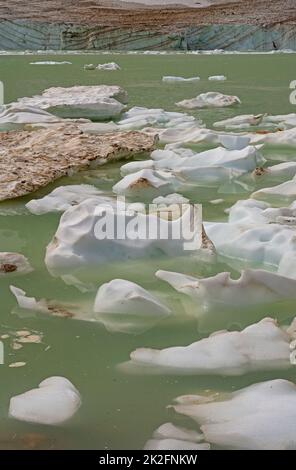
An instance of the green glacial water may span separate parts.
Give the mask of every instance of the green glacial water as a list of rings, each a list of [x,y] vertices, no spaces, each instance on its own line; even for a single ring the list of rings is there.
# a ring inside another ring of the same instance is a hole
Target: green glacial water
[[[25,344],[21,350],[13,350],[9,339],[4,339],[5,364],[0,366],[0,449],[26,448],[31,433],[41,435],[40,448],[73,449],[141,449],[157,427],[168,421],[192,426],[192,421],[181,418],[166,408],[176,396],[198,393],[206,390],[233,391],[253,383],[274,378],[285,378],[295,381],[295,370],[265,372],[236,377],[170,376],[129,375],[117,369],[117,365],[128,360],[130,352],[139,347],[161,348],[189,344],[219,329],[241,328],[272,313],[284,324],[295,316],[296,308],[293,304],[258,307],[230,312],[219,310],[201,319],[198,308],[191,306],[185,316],[182,306],[185,296],[178,294],[153,275],[160,268],[199,276],[210,276],[222,271],[230,271],[236,278],[240,274],[223,259],[212,265],[185,258],[148,259],[98,266],[85,274],[95,287],[94,291],[84,293],[49,274],[44,263],[45,249],[57,229],[60,214],[36,216],[21,212],[29,197],[17,201],[0,205],[0,251],[16,251],[27,256],[35,270],[26,276],[9,275],[0,277],[0,336],[24,329],[43,333],[42,344]],[[30,96],[52,86],[92,85],[101,84],[120,85],[129,93],[129,106],[162,107],[169,111],[179,110],[173,103],[207,91],[218,91],[239,96],[243,104],[237,109],[200,110],[191,114],[201,117],[209,128],[212,123],[238,114],[257,113],[285,114],[296,111],[289,101],[289,83],[296,78],[294,54],[259,55],[90,55],[54,55],[0,56],[0,80],[4,83],[6,103],[23,96]],[[8,287],[12,284],[21,288],[31,296],[64,302],[90,305],[100,284],[115,278],[122,278],[136,282],[158,296],[172,307],[177,314],[139,335],[108,332],[103,325],[68,319],[52,317],[26,312],[26,318],[16,307],[16,302]],[[43,379],[53,375],[65,376],[75,384],[82,396],[82,406],[74,417],[62,427],[49,427],[19,422],[8,418],[7,413],[10,397],[35,387]],[[224,211],[237,200],[247,198],[254,189],[254,183],[248,192],[219,194],[212,190],[192,191],[190,195],[192,202],[202,202],[204,220],[228,220]],[[62,180],[33,195],[38,198],[61,184],[91,183],[111,196],[111,188],[120,177],[119,173],[120,163],[115,163]],[[101,63],[115,60],[123,70],[115,72],[83,71],[83,65],[87,63]],[[160,79],[164,75],[201,76],[200,83],[163,84]],[[29,63],[36,60],[69,60],[73,65],[49,66],[34,66]],[[296,157],[291,150],[283,156],[265,149],[262,154],[274,162]],[[229,79],[225,82],[208,82],[207,76],[225,74]],[[212,206],[208,201],[223,197],[224,203]],[[10,368],[9,363],[26,362],[24,367]],[[7,208],[17,211],[18,215],[4,215]]]

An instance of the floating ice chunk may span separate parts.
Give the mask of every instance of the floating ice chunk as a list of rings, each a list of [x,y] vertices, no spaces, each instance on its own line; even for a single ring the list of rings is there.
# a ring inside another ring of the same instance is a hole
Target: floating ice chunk
[[[196,432],[198,431],[188,429],[181,427],[176,426],[172,423],[165,423],[155,430],[153,434],[153,439],[174,439],[178,440],[198,443],[203,442],[204,438],[203,434]]]
[[[18,104],[19,103],[13,103],[0,107],[0,130],[12,130],[22,128],[27,124],[56,124],[63,123],[63,120],[37,107]]]
[[[126,130],[141,129],[148,126],[152,126],[168,128],[173,127],[182,128],[191,125],[201,126],[202,122],[187,114],[178,112],[168,112],[162,109],[153,109],[141,107],[133,107],[123,115],[123,119],[117,123],[121,130]]]
[[[223,75],[219,75],[215,76],[209,76],[208,79],[210,81],[226,81],[227,79],[227,77]]]
[[[42,313],[49,313],[48,307],[45,300],[42,300],[38,301],[33,297],[29,297],[25,294],[27,293],[21,289],[14,286],[10,286],[10,289],[12,293],[16,298],[19,307],[23,309],[30,310]]]
[[[229,222],[234,223],[253,224],[258,226],[260,224],[278,224],[290,226],[291,225],[296,225],[296,206],[294,202],[290,207],[276,208],[271,207],[271,205],[262,201],[253,199],[249,199],[247,200],[240,200],[231,207],[229,211]]]
[[[261,124],[264,117],[264,114],[260,114],[256,115],[248,114],[250,115],[243,115],[235,116],[235,117],[220,121],[214,123],[213,125],[214,127],[235,128],[248,128],[252,126],[258,126]]]
[[[200,77],[192,77],[188,78],[173,76],[163,76],[162,80],[163,82],[172,83],[189,82],[193,82],[200,81]]]
[[[218,167],[220,166],[215,166],[201,167],[190,167],[190,166],[181,168],[174,171],[175,176],[180,179],[183,183],[184,188],[188,184],[194,185],[202,187],[215,187],[219,186],[224,183],[230,182],[237,179],[241,177],[245,172],[240,170],[230,168],[226,168],[222,166]]]
[[[151,439],[147,442],[145,446],[145,450],[177,450],[175,449],[184,450],[210,450],[210,445],[204,442],[204,436],[196,431],[176,426],[171,423],[165,423],[155,430]]]
[[[18,253],[10,252],[0,252],[0,275],[12,273],[16,274],[27,274],[33,271],[33,269],[28,260],[24,255]]]
[[[210,450],[210,445],[206,443],[196,443],[185,440],[169,438],[165,439],[152,439],[148,441],[145,445],[144,449],[147,450],[161,451],[166,450],[185,450],[183,451],[190,450]]]
[[[85,64],[84,66],[84,70],[95,70],[96,66],[93,64]]]
[[[294,123],[296,118],[296,114],[294,113],[289,113],[291,114],[281,115],[270,115],[266,114],[264,117],[264,122],[270,124],[268,123],[279,125],[277,126],[281,126],[283,124],[290,123],[288,122]]]
[[[94,305],[95,318],[104,324],[109,331],[124,332],[133,332],[142,331],[153,326],[159,321],[167,317],[172,313],[170,309],[164,305],[154,296],[140,286],[132,282],[121,279],[115,279],[103,285],[98,290]]]
[[[256,135],[255,140],[253,134],[247,135],[227,134],[224,132],[220,132],[200,127],[200,125],[188,125],[187,127],[181,128],[158,129],[158,132],[160,143],[167,144],[178,144],[182,145],[189,143],[204,143],[214,145],[222,144],[226,148],[230,150],[241,150],[250,143],[255,144],[264,142],[263,136]],[[147,132],[148,128],[144,130]]]
[[[114,71],[121,70],[120,66],[114,62],[110,62],[112,63],[99,64],[96,68],[97,70],[110,71]]]
[[[251,194],[252,198],[263,200],[279,206],[286,204],[292,203],[296,198],[296,176],[292,180],[288,181],[276,186],[261,189]]]
[[[206,309],[213,307],[223,306],[229,308],[236,308],[239,306],[246,306],[296,299],[296,281],[268,271],[247,269],[249,270],[243,270],[239,279],[231,279],[230,273],[224,272],[208,278],[200,279],[178,273],[163,271],[156,272],[157,277],[167,282],[178,291],[190,296],[196,303]]]
[[[40,95],[29,97],[19,98],[18,103],[23,106],[33,106],[52,111],[64,117],[78,118],[111,119],[120,115],[125,108],[125,104],[128,98],[126,93],[120,86],[114,86],[100,85],[98,86],[76,86],[67,88],[61,87],[54,87],[47,89]]]
[[[292,279],[296,279],[296,252],[292,253],[290,253],[284,254],[279,264],[278,272],[280,275],[288,277]]]
[[[221,199],[217,199],[209,201],[211,204],[216,205],[220,204],[224,202],[224,199],[220,198]]]
[[[200,227],[198,222],[192,231],[192,241],[190,235],[185,229],[191,227],[193,206],[190,206],[177,220],[167,221],[152,215],[147,215],[121,209],[117,211],[104,205],[98,205],[97,199],[89,199],[76,206],[69,208],[62,216],[54,238],[47,248],[46,261],[47,268],[54,274],[67,274],[71,270],[85,266],[89,267],[117,261],[145,257],[159,257],[163,255],[196,255],[202,247],[200,237]],[[110,231],[106,234],[106,225],[112,227],[115,219],[118,227],[122,227],[122,240]],[[146,231],[147,225],[154,235],[148,238]],[[169,234],[174,233],[179,234],[176,238]],[[189,240],[190,249],[186,244]]]
[[[174,204],[185,204],[189,203],[189,199],[188,199],[181,195],[177,193],[173,193],[165,196],[160,196],[154,199],[153,202],[153,203],[158,205],[161,204],[169,205]]]
[[[151,157],[154,161],[154,168],[157,170],[171,171],[176,178],[175,185],[176,189],[189,184],[195,184],[201,186],[216,186],[221,184],[238,178],[244,174],[253,170],[260,165],[265,163],[265,160],[255,147],[249,146],[241,150],[230,150],[220,147],[196,154],[191,153],[187,157],[185,148],[183,157],[179,147],[177,154],[174,150],[158,150],[152,153]]]
[[[74,185],[62,186],[55,189],[49,194],[40,199],[34,199],[27,203],[26,206],[30,212],[36,215],[45,214],[49,212],[63,212],[72,206],[78,204],[86,199],[94,197],[98,197],[98,203],[113,203],[113,200],[109,197],[103,196],[103,192],[94,187],[95,186],[80,184],[82,185]]]
[[[250,145],[250,140],[251,140],[249,136],[244,136],[227,134],[223,134],[218,136],[218,140],[226,149],[231,150],[241,150]]]
[[[171,144],[178,143],[182,144],[191,143],[199,143],[218,144],[217,133],[211,130],[202,128],[199,124],[195,125],[194,123],[190,123],[192,124],[185,127],[175,127],[162,130],[160,128],[157,133],[158,133],[160,143],[165,144]],[[143,130],[147,133],[147,128]]]
[[[79,392],[69,380],[63,377],[51,377],[42,381],[37,388],[11,398],[9,409],[9,416],[18,420],[33,423],[52,425],[60,425],[72,418],[81,406],[81,398]]]
[[[261,136],[261,142],[263,142],[271,146],[283,146],[292,147],[296,146],[296,125],[294,128],[282,131],[274,132],[266,134]]]
[[[174,409],[179,413],[190,417],[200,425],[206,441],[214,445],[230,449],[251,450],[290,450],[296,448],[296,388],[293,383],[282,379],[258,383],[226,395],[218,394],[214,397],[199,396],[179,397]]]
[[[228,150],[223,147],[219,147],[199,153],[191,154],[188,157],[180,155],[180,148],[178,153],[172,150],[156,151],[151,154],[151,159],[155,159],[155,169],[178,170],[182,173],[184,169],[200,170],[198,169],[205,168],[210,170],[215,167],[220,168],[228,168],[245,172],[250,172],[260,165],[263,165],[266,161],[255,146],[248,146],[240,150]],[[187,152],[185,148],[183,152]]]
[[[154,164],[153,160],[143,160],[139,161],[133,161],[128,163],[121,166],[120,171],[121,175],[124,176],[135,173],[142,170],[148,169],[152,170],[154,168]]]
[[[34,62],[30,62],[30,65],[72,65],[72,63],[68,61],[36,61]]]
[[[176,105],[185,108],[189,109],[204,108],[218,107],[218,108],[222,107],[226,107],[236,105],[242,103],[238,97],[229,95],[224,95],[220,93],[216,92],[209,92],[207,93],[203,93],[192,99],[186,100],[176,103]]]
[[[29,310],[29,311],[48,315],[65,318],[70,318],[88,321],[93,321],[93,317],[91,316],[90,309],[88,304],[84,311],[81,305],[75,304],[58,303],[57,301],[44,299],[38,300],[36,298],[27,296],[26,292],[21,289],[11,285],[10,290],[15,297],[17,301],[20,312],[18,309],[13,313],[16,313],[23,317],[30,316],[30,313],[22,311]]]
[[[207,234],[213,242],[218,253],[230,259],[243,261],[252,264],[269,266],[277,269],[283,257],[287,255],[293,256],[296,252],[296,248],[295,229],[287,225],[273,224],[254,224],[232,223],[206,223]]]
[[[149,195],[165,195],[178,188],[180,184],[174,176],[168,172],[145,169],[134,173],[126,175],[123,179],[113,186],[113,190],[117,195],[134,196],[141,195],[145,197]]]
[[[144,371],[159,372],[184,375],[188,374],[213,375],[240,375],[251,372],[259,371],[287,369],[291,367],[290,355],[292,342],[294,338],[288,334],[286,330],[279,327],[273,318],[265,318],[258,323],[251,325],[241,331],[219,331],[186,347],[172,347],[160,350],[145,348],[137,349],[131,353],[129,367],[137,366],[137,370]]]
[[[280,179],[290,179],[296,176],[296,162],[290,161],[292,162],[286,162],[265,168],[260,167],[254,170],[253,176],[257,179],[262,179],[267,180],[276,181]]]

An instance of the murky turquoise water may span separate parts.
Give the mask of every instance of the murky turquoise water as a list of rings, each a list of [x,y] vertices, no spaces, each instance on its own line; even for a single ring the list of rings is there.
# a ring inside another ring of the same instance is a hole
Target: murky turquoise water
[[[186,345],[218,329],[240,328],[272,313],[284,323],[295,316],[295,305],[276,305],[235,311],[215,312],[200,321],[198,309],[192,307],[188,315],[183,314],[182,297],[153,277],[156,270],[167,269],[194,275],[207,276],[226,270],[238,277],[237,272],[222,260],[215,265],[198,263],[185,258],[145,260],[100,266],[88,273],[89,280],[98,288],[101,284],[114,278],[122,278],[132,280],[158,295],[172,306],[177,314],[175,318],[164,321],[142,335],[130,335],[107,332],[102,325],[73,320],[30,315],[25,319],[16,312],[16,302],[9,290],[10,283],[23,289],[31,296],[81,304],[94,300],[95,291],[84,294],[50,275],[43,264],[45,249],[57,227],[60,215],[31,216],[33,215],[0,215],[0,251],[14,251],[24,253],[34,266],[34,272],[25,276],[10,275],[0,278],[0,335],[25,329],[44,333],[42,344],[30,344],[15,352],[11,347],[9,339],[5,340],[5,364],[0,367],[0,448],[26,448],[33,432],[45,438],[39,443],[40,448],[75,449],[140,449],[159,425],[172,419],[176,424],[187,422],[166,409],[176,396],[212,389],[232,391],[255,382],[280,377],[295,380],[295,372],[269,372],[233,378],[221,377],[136,376],[123,374],[115,367],[128,359],[131,351],[142,346],[161,348],[176,345]],[[207,125],[240,113],[260,113],[285,114],[296,110],[289,102],[289,84],[295,77],[295,55],[242,55],[212,56],[170,55],[166,56],[122,55],[116,56],[82,55],[62,56],[0,56],[0,77],[5,87],[5,102],[14,101],[17,97],[33,95],[51,86],[119,84],[129,92],[129,106],[163,107],[167,110],[176,110],[175,102],[212,90],[238,95],[243,103],[239,110],[204,110],[194,114],[201,117]],[[7,412],[10,397],[34,387],[43,379],[52,375],[64,375],[74,383],[82,395],[83,404],[74,418],[61,428],[31,425],[8,419]],[[250,185],[249,192],[220,195],[212,191],[192,192],[190,196],[193,202],[203,202],[204,220],[226,220],[225,209],[238,199],[246,198],[255,188]],[[85,182],[93,184],[111,195],[111,187],[119,178],[119,164],[111,164],[98,170],[63,180],[34,195],[38,197],[49,192],[57,185]],[[105,62],[114,60],[123,68],[120,72],[83,71],[83,64]],[[163,75],[201,76],[202,81],[194,84],[170,85],[160,83]],[[70,60],[74,65],[56,66],[33,66],[28,63],[35,60]],[[295,152],[290,151],[285,156],[265,150],[265,157],[273,158],[274,162],[293,157]],[[14,203],[0,205],[0,209],[12,208],[19,211],[30,198],[28,197]],[[225,74],[229,79],[225,82],[207,82],[207,76]],[[209,201],[222,196],[225,202],[214,207]],[[10,363],[25,361],[25,367],[9,368]]]

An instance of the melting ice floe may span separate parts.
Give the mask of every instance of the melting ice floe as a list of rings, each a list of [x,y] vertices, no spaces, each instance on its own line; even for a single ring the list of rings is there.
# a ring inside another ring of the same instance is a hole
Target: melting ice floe
[[[60,425],[72,418],[79,408],[81,404],[81,398],[79,392],[69,380],[63,377],[51,377],[42,381],[37,388],[11,398],[9,409],[9,416],[18,420],[27,422],[50,425]]]
[[[227,77],[223,75],[218,75],[214,76],[209,76],[208,79],[210,81],[226,81],[227,79]]]
[[[19,98],[18,103],[23,106],[32,106],[58,113],[63,117],[78,118],[111,119],[120,115],[125,108],[125,104],[128,98],[126,93],[120,86],[114,86],[100,85],[98,86],[77,86],[65,88],[63,87],[54,87],[47,89],[40,95],[29,97]]]
[[[266,168],[258,168],[253,172],[253,176],[256,182],[277,182],[281,180],[287,180],[296,176],[296,162],[290,161],[271,166]]]
[[[287,225],[275,224],[256,224],[234,223],[206,223],[205,226],[208,235],[215,245],[218,254],[226,257],[229,263],[235,262],[236,266],[243,262],[258,266],[266,265],[273,269],[277,269],[278,273],[288,277],[295,278],[296,274],[295,266],[288,262],[296,259],[296,247],[295,230],[291,227]],[[289,269],[287,269],[287,263],[289,263]]]
[[[163,304],[154,296],[140,286],[132,282],[121,279],[115,279],[103,285],[98,290],[94,305],[95,319],[103,323],[108,331],[133,332],[141,332],[155,325],[156,323],[172,314],[169,308]]]
[[[292,203],[296,198],[296,175],[292,180],[288,181],[276,186],[265,188],[263,188],[255,192],[250,196],[253,198],[263,200],[279,206]]]
[[[30,65],[72,65],[72,63],[68,61],[36,61],[34,62],[30,62]]]
[[[211,308],[230,308],[234,309],[245,306],[276,302],[296,299],[296,280],[287,278],[274,273],[262,270],[249,270],[242,271],[240,278],[236,280],[231,278],[230,273],[224,272],[218,274],[212,277],[200,279],[179,273],[164,271],[158,271],[156,274],[157,277],[167,282],[179,292],[189,295],[197,305],[202,306],[205,311]]]
[[[286,380],[279,379],[255,384],[232,393],[217,394],[213,396],[204,396],[194,395],[179,397],[174,408],[176,412],[189,417],[198,423],[204,436],[205,441],[215,446],[232,449],[265,450],[291,450],[296,448],[296,385]]]
[[[263,201],[252,199],[245,200],[238,200],[229,210],[229,223],[255,224],[257,225],[262,224],[267,224],[296,225],[296,200],[288,207],[275,208]]]
[[[72,185],[62,186],[55,189],[49,194],[40,199],[33,199],[25,205],[31,213],[38,215],[45,214],[51,212],[63,212],[72,206],[76,205],[87,199],[96,197],[99,205],[99,203],[113,204],[114,202],[112,198],[105,196],[103,192],[90,185],[83,184],[79,185]]]
[[[13,104],[3,105],[0,109],[0,130],[11,130],[23,128],[26,124],[62,124],[64,121],[60,118],[41,109],[33,106],[27,105],[22,105],[18,103],[11,103]]]
[[[192,77],[188,78],[172,76],[163,76],[162,80],[163,82],[172,83],[192,82],[200,81],[200,77]]]
[[[263,264],[277,270],[279,274],[291,278],[296,278],[296,269],[295,206],[295,201],[288,207],[274,208],[269,204],[259,200],[251,199],[243,201],[238,201],[229,211],[229,223],[210,223],[206,224],[206,229],[209,236],[215,245],[218,253],[228,258],[229,262],[242,261],[258,266]]]
[[[37,300],[33,297],[28,297],[25,291],[14,286],[10,286],[10,290],[14,295],[21,310],[16,312],[22,316],[29,316],[25,311],[29,311],[58,317],[62,317],[85,321],[97,322],[103,324],[108,331],[132,334],[139,334],[151,328],[164,319],[172,315],[172,311],[156,297],[137,284],[123,279],[115,279],[99,287],[93,306],[93,300],[80,305],[72,305],[59,303],[56,301],[43,299]]]
[[[206,338],[202,339],[187,346],[170,347],[162,350],[143,348],[137,349],[130,354],[130,362],[121,366],[124,370],[141,372],[186,375],[192,375],[196,374],[203,375],[227,375],[234,376],[257,371],[289,369],[292,365],[291,354],[296,347],[295,336],[295,320],[292,324],[291,333],[287,330],[278,326],[276,321],[271,318],[266,318],[240,331],[219,331]]]
[[[214,123],[214,127],[222,127],[232,129],[248,129],[252,127],[275,128],[290,128],[296,126],[296,114],[294,113],[289,114],[285,115],[270,115],[268,113],[255,115],[251,114],[245,115],[239,115],[225,120],[219,121]]]
[[[123,115],[122,119],[118,123],[119,129],[123,130],[127,130],[140,129],[147,126],[166,127],[164,128],[177,127],[179,128],[186,127],[190,124],[189,123],[200,126],[203,122],[187,114],[178,112],[169,112],[162,109],[152,109],[141,107],[133,107],[127,112]]]
[[[64,303],[52,300],[42,299],[38,300],[34,297],[27,296],[26,292],[19,288],[11,285],[10,290],[15,297],[20,311],[18,310],[13,311],[13,313],[17,313],[20,317],[28,317],[32,316],[36,313],[49,315],[57,317],[77,319],[87,321],[93,321],[93,316],[89,305],[83,306],[84,305]]]
[[[112,63],[98,64],[96,67],[97,70],[110,71],[114,71],[121,70],[120,66],[114,62],[110,62]]]
[[[171,172],[143,169],[134,173],[126,175],[125,177],[113,186],[113,192],[120,195],[131,197],[141,196],[143,198],[155,197],[158,195],[165,195],[178,189],[181,185],[181,184]]]
[[[28,260],[24,255],[18,253],[8,252],[0,252],[0,276],[2,275],[11,273],[16,274],[27,274],[33,271],[33,269]]]
[[[183,236],[184,232],[181,228],[191,226],[189,221],[192,216],[192,212],[189,207],[178,219],[170,221],[164,220],[154,215],[148,215],[130,210],[126,212],[119,207],[119,211],[102,204],[98,205],[97,198],[92,198],[84,201],[76,206],[69,208],[62,216],[54,238],[47,248],[45,261],[48,268],[52,273],[56,273],[85,266],[94,266],[100,264],[109,263],[116,260],[121,261],[140,258],[144,256],[151,257],[174,254],[174,256],[187,254],[197,256],[203,248],[196,240],[196,249],[186,251],[184,247],[185,240]],[[118,226],[124,228],[124,239],[117,239],[110,236],[97,237],[97,233],[102,225],[111,224],[115,216]],[[148,238],[137,232],[142,227],[147,227],[148,223],[151,230],[160,235],[155,238]],[[193,240],[200,237],[198,225],[192,233]],[[167,236],[168,233],[181,233],[177,240]],[[155,232],[157,226],[159,232]]]
[[[132,162],[122,166],[121,173],[126,176],[113,187],[113,191],[119,194],[129,196],[153,194],[156,191],[163,195],[173,191],[185,189],[188,184],[211,187],[236,179],[260,166],[264,164],[265,160],[256,147],[249,146],[239,150],[230,150],[220,147],[199,153],[195,153],[187,149],[169,147],[164,150],[157,150],[151,153],[151,160],[147,160],[142,162]],[[223,141],[226,144],[235,146],[235,141],[230,138]],[[239,138],[236,146],[240,146]],[[249,140],[242,140],[247,143]]]
[[[181,427],[176,426],[171,423],[165,423],[155,430],[153,434],[151,439],[146,443],[144,449],[147,450],[210,450],[210,445],[204,442],[204,435],[194,430],[191,430]]]
[[[210,92],[206,93],[203,93],[197,96],[196,98],[184,100],[175,104],[178,106],[189,109],[208,108],[212,108],[212,107],[216,108],[227,107],[239,104],[241,104],[240,100],[237,96],[225,95],[221,93],[215,92]]]

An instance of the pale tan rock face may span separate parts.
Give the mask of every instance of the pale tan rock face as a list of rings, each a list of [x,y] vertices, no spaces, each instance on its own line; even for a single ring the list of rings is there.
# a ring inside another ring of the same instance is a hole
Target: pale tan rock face
[[[110,161],[132,157],[137,154],[154,150],[155,138],[142,132],[113,133],[101,135],[96,135],[84,133],[76,125],[68,125],[52,129],[44,129],[31,132],[27,131],[0,133],[0,201],[20,197],[31,193],[61,177],[92,167],[98,166]]]

